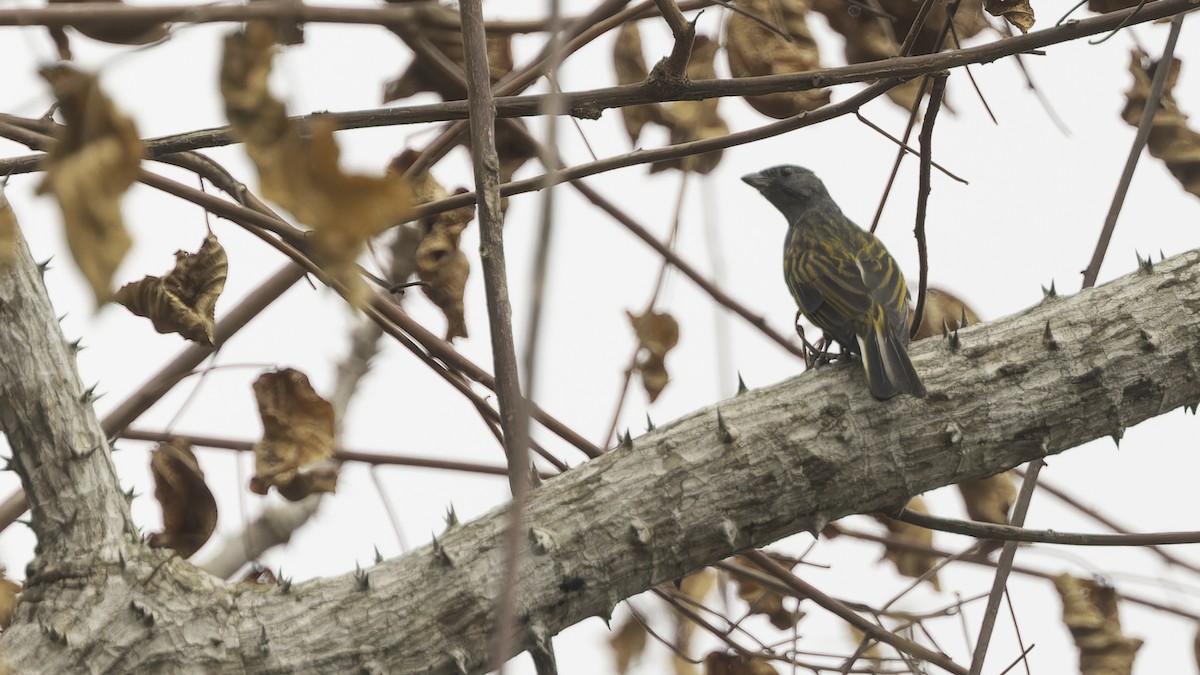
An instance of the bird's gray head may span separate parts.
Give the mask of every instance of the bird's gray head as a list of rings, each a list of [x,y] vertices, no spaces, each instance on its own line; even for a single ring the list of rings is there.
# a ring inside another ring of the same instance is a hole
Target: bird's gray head
[[[742,181],[755,188],[791,221],[810,207],[829,199],[828,193],[822,181],[810,169],[789,165],[780,165],[742,176]]]

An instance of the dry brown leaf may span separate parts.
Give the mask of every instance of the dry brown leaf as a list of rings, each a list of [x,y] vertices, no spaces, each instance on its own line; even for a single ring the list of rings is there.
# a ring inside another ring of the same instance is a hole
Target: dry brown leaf
[[[718,575],[714,569],[706,567],[684,577],[678,583],[678,592],[695,603],[700,605],[716,586]],[[686,652],[690,651],[692,637],[697,626],[690,620],[678,613],[671,613],[676,623],[674,645],[679,651]],[[675,675],[695,675],[696,669],[694,664],[675,653],[672,659],[672,667]]]
[[[715,651],[705,656],[704,663],[704,675],[779,675],[777,670],[765,659],[754,659],[738,654],[731,654]]]
[[[286,499],[297,501],[315,492],[334,492],[339,470],[330,459],[333,453],[334,425],[334,412],[331,405],[315,393],[305,375],[293,368],[261,374],[253,386],[264,429],[263,440],[253,446],[256,462],[256,472],[250,483],[250,489],[257,494],[265,494],[273,484]]]
[[[719,98],[674,102],[663,110],[661,122],[670,129],[670,143],[677,144],[729,135],[729,126],[718,112]],[[704,36],[696,36],[687,70],[687,77],[692,80],[717,79],[714,63],[719,44]],[[653,173],[671,169],[707,174],[715,168],[721,159],[723,151],[717,150],[703,154],[656,162],[650,165],[649,171]]]
[[[932,287],[927,287],[922,323],[913,339],[918,340],[929,337],[942,335],[944,330],[956,330],[962,327],[960,324],[964,315],[969,326],[981,322],[979,317],[970,306],[950,292]],[[909,324],[913,321],[916,307],[909,305]]]
[[[913,578],[919,578],[934,569],[940,560],[937,556],[912,549],[889,546],[885,548],[884,559],[891,561],[899,574]],[[933,531],[925,528],[882,516],[876,515],[876,519],[887,527],[895,539],[908,543],[932,547]],[[928,510],[921,496],[915,496],[905,505],[908,510],[928,514]],[[935,572],[927,578],[935,590],[940,590],[940,583]]]
[[[648,78],[648,69],[645,61],[638,22],[630,21],[623,24],[618,31],[613,53],[613,63],[618,85],[641,84]],[[621,115],[632,146],[636,146],[643,128],[650,123],[661,123],[663,113],[661,104],[646,104],[621,107]]]
[[[17,239],[19,231],[19,225],[4,190],[4,185],[0,183],[0,270],[14,263],[17,249]]]
[[[446,56],[448,60],[462,68],[465,64],[459,12],[449,7],[432,3],[411,5],[417,16],[396,33],[403,39],[418,35],[427,39]],[[459,100],[467,98],[465,89],[456,82],[442,75],[440,70],[426,62],[418,55],[399,77],[385,84],[384,101],[388,102],[409,97],[421,92],[435,92],[445,100]],[[495,83],[512,70],[513,60],[510,35],[488,34],[486,41],[490,80]]]
[[[976,35],[989,25],[983,13],[983,0],[961,0],[953,20],[954,32],[945,39],[940,49],[957,47],[954,38],[965,40]],[[927,54],[934,51],[938,39],[946,20],[945,3],[934,3],[914,40],[911,55]],[[922,3],[915,3],[908,0],[879,0],[879,8],[896,19],[892,26],[893,33],[898,43],[902,43],[907,36],[922,7]]]
[[[812,0],[812,8],[826,17],[831,27],[845,38],[844,52],[848,63],[854,64],[886,59],[897,55],[903,35],[897,36],[890,21],[885,17],[873,12],[860,9],[858,5],[851,5],[842,0]],[[921,78],[914,78],[888,91],[887,95],[895,103],[906,110],[911,109],[921,89]]]
[[[750,606],[750,613],[766,616],[774,626],[780,630],[791,630],[806,613],[797,608],[791,610],[784,604],[785,597],[773,590],[764,587],[752,579],[735,574],[731,575],[737,587],[738,596]],[[736,564],[758,571],[764,571],[750,559],[739,556],[734,559]]]
[[[731,12],[726,27],[726,51],[732,77],[766,76],[820,69],[818,48],[807,25],[806,15],[809,8],[807,0],[737,0],[736,5],[742,10],[763,19],[791,36],[791,42],[740,13]],[[746,101],[760,113],[780,120],[819,107],[829,101],[829,92],[824,89],[811,90],[745,97]]]
[[[1141,639],[1125,636],[1121,629],[1116,591],[1112,586],[1091,580],[1079,579],[1066,573],[1054,578],[1055,586],[1063,602],[1063,621],[1071,632],[1080,653],[1079,668],[1081,675],[1129,675],[1137,652],[1143,643]]]
[[[612,631],[609,641],[609,645],[613,652],[616,672],[620,675],[625,675],[634,661],[639,658],[644,651],[647,643],[647,633],[643,625],[630,615],[616,630]]]
[[[143,146],[133,122],[117,110],[100,88],[96,77],[65,65],[41,69],[41,75],[52,85],[65,124],[55,130],[55,142],[43,161],[45,178],[38,188],[38,194],[54,193],[63,213],[63,222],[72,256],[92,288],[98,304],[110,301],[112,276],[131,246],[131,240],[125,229],[120,209],[120,198],[138,176]]]
[[[196,254],[177,250],[175,267],[164,277],[147,276],[118,290],[114,299],[137,315],[149,318],[159,333],[177,333],[189,340],[209,346],[214,345],[215,305],[225,285],[228,268],[228,260],[223,248],[213,234],[209,233]]]
[[[677,321],[669,314],[650,311],[643,315],[636,315],[628,311],[627,315],[639,341],[639,352],[635,368],[641,375],[644,387],[651,401],[655,400],[669,381],[669,375],[665,366],[665,356],[679,341],[679,327]]]
[[[1033,26],[1035,22],[1034,12],[1028,0],[985,0],[984,9],[990,14],[1004,19],[1023,33],[1027,33]]]
[[[144,45],[153,43],[166,38],[170,33],[168,24],[128,19],[122,19],[102,24],[85,24],[71,27],[86,36],[99,41],[115,44],[132,45]],[[57,47],[61,60],[71,60],[72,56],[68,37],[63,26],[49,27],[49,32]],[[49,0],[50,4],[86,2],[113,4],[125,4],[120,0]]]
[[[203,474],[188,442],[178,439],[174,439],[158,446],[151,454],[151,470],[155,483],[155,497],[163,511],[163,531],[150,535],[148,545],[153,548],[171,548],[184,558],[190,557],[206,543],[216,526],[218,514],[215,499],[205,483]]]
[[[957,485],[962,497],[968,514],[973,520],[1003,525],[1009,525],[1009,513],[1017,497],[1017,491],[1011,473],[1004,472],[984,478],[964,481]]]
[[[1147,145],[1151,155],[1163,161],[1169,170],[1188,192],[1200,197],[1200,134],[1187,125],[1188,116],[1179,109],[1172,95],[1173,88],[1178,79],[1181,63],[1178,59],[1173,59],[1165,82],[1160,106],[1155,112]],[[1127,100],[1122,116],[1127,123],[1137,127],[1148,96],[1155,68],[1161,65],[1149,61],[1144,53],[1136,50],[1131,55],[1130,71],[1134,79],[1130,89],[1126,94]]]
[[[0,565],[0,630],[6,630],[10,627],[12,619],[16,606],[19,601],[19,595],[23,586],[7,578],[6,570]]]
[[[266,22],[249,22],[244,32],[235,32],[226,37],[220,84],[233,134],[245,143],[246,151],[258,170],[263,195],[287,209],[300,221],[314,230],[307,242],[318,261],[335,280],[347,285],[352,302],[363,301],[366,292],[355,263],[366,242],[372,237],[403,220],[411,210],[411,190],[399,175],[369,176],[344,173],[339,167],[339,150],[333,138],[334,124],[328,117],[315,119],[304,129],[287,119],[284,106],[272,96],[267,86],[275,44],[275,29]]]

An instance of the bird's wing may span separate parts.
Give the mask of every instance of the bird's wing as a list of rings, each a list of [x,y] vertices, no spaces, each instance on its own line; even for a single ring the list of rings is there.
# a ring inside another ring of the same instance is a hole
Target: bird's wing
[[[796,255],[789,270],[789,285],[803,313],[817,326],[845,345],[857,331],[855,325],[871,308],[871,294],[853,257],[829,250],[807,249]]]
[[[889,324],[902,330],[907,326],[907,316],[909,296],[905,281],[898,266],[879,240],[873,237],[867,237],[855,260],[855,265],[859,271],[862,282],[870,296],[887,317]]]

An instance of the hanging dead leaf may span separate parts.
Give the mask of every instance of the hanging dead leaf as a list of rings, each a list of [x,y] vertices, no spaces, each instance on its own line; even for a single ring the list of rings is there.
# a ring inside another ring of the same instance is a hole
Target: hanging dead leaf
[[[718,575],[714,569],[705,567],[678,580],[678,593],[700,605],[716,586]],[[674,646],[680,651],[685,653],[690,651],[692,638],[696,627],[694,622],[678,613],[672,613],[671,616],[675,622]],[[696,671],[695,665],[691,661],[681,658],[676,653],[672,663],[674,675],[695,675]]]
[[[137,315],[149,318],[159,333],[177,333],[187,339],[208,346],[214,346],[215,306],[226,281],[228,262],[224,249],[213,234],[209,233],[196,254],[177,250],[175,268],[164,277],[146,276],[141,280],[124,286],[115,294],[115,300]]]
[[[133,122],[117,110],[101,90],[95,76],[63,65],[41,69],[41,74],[54,89],[65,124],[55,130],[55,142],[43,161],[45,178],[38,188],[38,194],[54,193],[62,211],[64,227],[72,256],[92,288],[98,305],[111,299],[111,278],[132,244],[120,213],[120,198],[138,176],[143,146]]]
[[[960,0],[953,21],[954,31],[946,36],[940,46],[938,41],[947,17],[945,3],[934,3],[918,30],[914,40],[910,55],[927,54],[944,49],[958,47],[956,40],[962,41],[974,36],[989,26],[983,11],[983,0]],[[879,9],[895,19],[892,25],[892,33],[898,43],[902,43],[908,35],[922,8],[922,3],[915,3],[908,0],[879,0]]]
[[[969,305],[948,291],[931,287],[927,289],[922,323],[913,339],[917,340],[942,335],[944,330],[954,331],[964,326],[961,323],[964,316],[968,325],[974,325],[980,322],[980,318]],[[909,325],[914,320],[915,306],[909,305]]]
[[[985,0],[984,9],[991,15],[1002,18],[1025,34],[1033,27],[1035,20],[1033,9],[1027,0]]]
[[[16,258],[17,242],[19,227],[15,216],[4,190],[4,185],[0,182],[0,270],[14,263]]]
[[[1092,580],[1079,579],[1068,574],[1062,574],[1053,579],[1063,604],[1063,621],[1070,631],[1079,650],[1079,670],[1082,675],[1129,675],[1137,652],[1144,642],[1140,639],[1125,636],[1121,629],[1116,591],[1112,586]]]
[[[906,577],[920,578],[935,569],[940,560],[937,556],[917,550],[890,545],[886,545],[884,558],[894,564],[898,573]],[[931,530],[876,514],[875,518],[891,532],[894,538],[904,543],[927,547],[932,546],[933,534]],[[916,495],[907,503],[906,508],[919,513],[929,513],[922,498]],[[940,590],[940,583],[935,572],[927,578],[935,590]]]
[[[752,578],[731,572],[731,576],[736,585],[738,596],[749,605],[751,614],[766,616],[774,626],[780,630],[791,630],[806,613],[797,608],[789,609],[785,604],[785,596],[761,585]],[[739,556],[734,559],[735,564],[759,572],[765,571],[748,558]],[[792,566],[790,561],[778,560],[786,566]]]
[[[1151,155],[1163,161],[1185,190],[1200,197],[1200,132],[1194,131],[1187,123],[1189,117],[1180,110],[1172,95],[1173,88],[1178,80],[1181,62],[1174,58],[1166,78],[1159,108],[1155,112],[1147,145]],[[1148,97],[1155,69],[1162,63],[1151,62],[1144,53],[1136,50],[1131,55],[1130,71],[1134,79],[1130,89],[1126,94],[1127,101],[1122,116],[1125,121],[1134,126],[1138,125]]]
[[[968,514],[973,520],[1003,525],[1009,525],[1009,513],[1017,497],[1017,491],[1011,473],[1003,472],[985,478],[963,481],[957,485],[963,499]]]
[[[615,658],[615,669],[618,675],[625,675],[634,661],[639,658],[644,651],[647,643],[647,634],[643,625],[630,615],[610,636],[609,644]]]
[[[779,675],[778,671],[765,659],[755,659],[739,654],[731,654],[715,651],[705,656],[704,663],[704,675]]]
[[[22,585],[10,580],[7,576],[5,568],[0,565],[0,630],[6,630],[10,627],[13,615],[19,600],[19,595],[22,590]]]
[[[465,321],[464,295],[466,282],[470,272],[470,267],[466,254],[459,249],[462,232],[475,216],[474,206],[466,206],[443,213],[430,220],[424,220],[421,224],[424,234],[417,250],[417,276],[429,285],[422,287],[425,294],[441,309],[447,320],[446,340],[468,336]],[[460,187],[456,194],[466,191]]]
[[[831,27],[845,38],[844,50],[847,62],[853,64],[882,60],[896,56],[899,52],[900,44],[891,22],[887,17],[856,4],[851,5],[842,0],[812,0],[812,8],[826,17]],[[894,102],[906,110],[911,109],[921,89],[921,78],[914,78],[888,91],[887,95]]]
[[[280,494],[289,500],[298,501],[315,492],[334,492],[339,468],[332,462],[334,430],[334,413],[331,405],[315,393],[305,375],[293,368],[262,374],[253,385],[264,429],[263,440],[253,446],[256,462],[256,472],[250,483],[250,489],[257,494],[266,494],[270,486],[276,486]]]
[[[627,310],[627,314],[639,342],[639,354],[635,368],[641,375],[644,387],[651,401],[655,400],[669,381],[669,376],[665,366],[665,356],[679,341],[679,327],[677,321],[669,314],[650,311],[642,315],[635,315]]]
[[[215,528],[217,520],[217,506],[214,498],[204,481],[204,475],[188,443],[177,438],[158,446],[151,454],[151,470],[155,483],[155,497],[163,511],[163,531],[150,535],[148,545],[153,548],[171,548],[184,558],[190,557],[206,543]]]
[[[226,36],[220,84],[233,134],[245,143],[246,151],[258,170],[263,195],[289,210],[298,220],[314,230],[307,242],[315,258],[335,280],[347,286],[351,301],[362,302],[367,291],[357,271],[356,260],[368,239],[405,219],[412,207],[409,186],[399,175],[369,176],[344,173],[339,166],[339,150],[332,136],[336,125],[328,118],[314,119],[305,130],[286,118],[284,106],[272,96],[267,86],[275,44],[275,31],[270,23],[248,22],[244,30]]]
[[[459,12],[449,7],[434,3],[411,5],[416,14],[413,20],[392,29],[406,41],[418,36],[426,39],[446,56],[450,62],[462,68],[465,62],[461,31],[461,18]],[[409,97],[421,92],[435,92],[445,100],[460,100],[466,98],[466,90],[455,81],[445,77],[437,67],[417,55],[402,74],[385,85],[384,103]],[[492,83],[497,82],[514,68],[510,35],[489,33],[486,38],[489,73]]]
[[[71,27],[76,31],[95,40],[113,44],[132,45],[145,45],[160,41],[169,36],[169,24],[128,19],[122,19],[102,24],[84,24]],[[61,60],[71,60],[72,56],[68,37],[63,26],[49,27],[49,32],[57,47]],[[103,3],[110,5],[124,4],[121,0],[49,0],[50,4],[86,2]]]
[[[741,13],[731,11],[726,27],[726,52],[733,77],[762,76],[816,70],[820,68],[818,47],[807,25],[806,16],[809,6],[807,0],[737,0],[736,4],[738,8],[765,21],[790,36],[789,40]],[[829,101],[829,92],[824,89],[811,90],[745,97],[746,101],[760,113],[774,118],[781,119],[818,108]]]
[[[663,110],[661,122],[669,128],[671,145],[729,135],[729,127],[718,111],[720,98],[674,102]],[[719,44],[705,36],[696,36],[687,70],[687,74],[690,80],[717,79],[714,63]],[[651,173],[672,169],[708,174],[716,167],[722,156],[722,150],[716,150],[708,153],[652,163],[649,169]]]
[[[641,84],[648,78],[648,70],[645,60],[638,23],[634,21],[623,23],[618,31],[613,53],[613,63],[618,85]],[[662,123],[663,111],[661,104],[643,104],[645,105],[627,106],[620,108],[623,121],[632,146],[636,146],[644,127],[651,123]]]

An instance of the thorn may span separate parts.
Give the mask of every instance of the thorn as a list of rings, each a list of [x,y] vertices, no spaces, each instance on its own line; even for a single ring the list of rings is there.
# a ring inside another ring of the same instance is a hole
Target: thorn
[[[743,379],[742,375],[739,370],[737,374],[738,380],[738,386],[737,395],[741,395],[748,392],[748,388],[745,383]]]
[[[630,522],[630,529],[634,542],[643,546],[649,545],[651,538],[651,534],[649,528],[642,520],[635,518]]]
[[[81,338],[73,341],[68,344],[69,348],[73,354],[77,354],[86,347],[81,344]]]
[[[135,492],[135,488],[131,486],[124,494],[127,504],[131,504],[134,499],[140,495]]]
[[[957,352],[960,346],[960,341],[958,331],[956,328],[950,335],[949,340],[949,345],[951,352]]]
[[[820,513],[818,513],[813,516],[811,527],[807,530],[815,539],[819,539],[821,533],[829,523],[828,517]]]
[[[647,432],[655,430],[656,428],[649,415],[646,411],[646,430]]]
[[[1123,437],[1124,429],[1123,427],[1118,427],[1111,436],[1115,444],[1117,449],[1119,450],[1121,441]]]
[[[469,671],[467,664],[467,656],[461,649],[455,649],[450,652],[450,655],[455,664],[457,671],[463,675],[468,675]]]
[[[384,559],[376,544],[374,547],[374,564],[382,563]]]
[[[947,321],[943,318],[942,325],[943,330],[942,335],[943,339],[948,339],[950,331]]]
[[[722,443],[729,444],[735,442],[739,435],[736,429],[731,425],[727,424],[719,408],[717,410],[718,435]]]
[[[530,542],[530,547],[533,553],[538,556],[542,556],[547,554],[554,550],[556,546],[552,533],[542,528],[534,526],[529,528],[527,535]]]
[[[1160,262],[1166,261],[1165,260],[1165,254],[1164,254],[1162,249],[1160,249]]]
[[[611,623],[612,616],[611,615],[611,611],[607,610],[602,610],[597,616],[602,619],[605,624],[607,629],[611,631],[612,630]]]
[[[46,272],[52,268],[50,264],[53,258],[53,255],[42,261],[36,263],[39,273],[43,278]]]
[[[361,591],[367,591],[369,587],[369,574],[362,570],[356,561],[356,568],[353,577],[356,583],[357,589]]]
[[[1044,286],[1042,287],[1043,295],[1043,299],[1053,298],[1057,297],[1057,293],[1054,280],[1053,279],[1048,289]]]
[[[1150,255],[1148,254],[1146,258],[1142,259],[1139,253],[1135,252],[1135,256],[1137,257],[1139,273],[1149,274],[1153,273],[1153,266],[1154,264]]]
[[[969,322],[966,313],[966,309],[965,305],[960,306],[961,314],[959,324],[959,328],[964,328],[968,326]]]
[[[118,562],[119,566],[123,571],[127,566],[127,562],[123,554],[123,551],[118,551]]]
[[[448,567],[453,567],[453,561],[445,547],[434,534],[433,536],[432,546],[435,557],[445,566]]]
[[[292,585],[292,578],[283,576],[282,565],[279,569],[277,577],[277,584],[281,592],[286,595],[291,593]]]
[[[621,437],[618,447],[618,449],[625,450],[629,450],[633,448],[633,442],[629,430],[627,429],[623,437]]]
[[[57,321],[60,323],[69,315],[69,311],[60,315],[57,317]]]
[[[1055,338],[1053,337],[1049,321],[1047,319],[1042,337],[1042,344],[1050,351],[1058,351],[1059,346]]]
[[[726,517],[721,524],[724,536],[727,542],[731,547],[735,547],[736,545],[739,533],[739,529],[736,523]]]
[[[260,628],[259,647],[265,649],[270,641],[266,631],[265,626],[261,626]]]
[[[541,475],[536,466],[531,463],[529,467],[529,471],[530,487],[533,488],[539,487],[542,483]]]
[[[447,507],[446,515],[443,517],[446,524],[446,529],[448,530],[459,524],[459,520],[453,505],[451,502]]]
[[[672,581],[676,589],[677,590],[681,590],[683,579],[683,577],[678,577]]]
[[[83,392],[79,398],[79,403],[87,405],[100,397],[95,395],[95,390],[99,383],[97,382]]]

